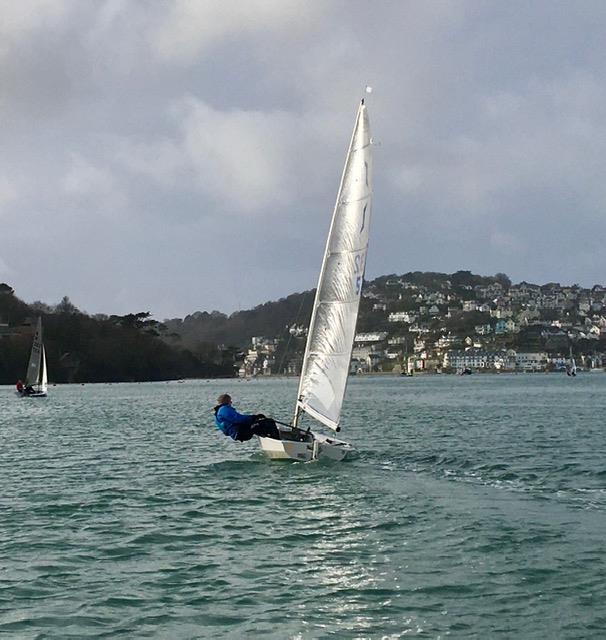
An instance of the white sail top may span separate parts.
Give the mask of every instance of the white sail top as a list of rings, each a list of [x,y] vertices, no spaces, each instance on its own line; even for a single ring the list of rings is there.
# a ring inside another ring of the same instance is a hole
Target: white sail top
[[[314,304],[300,380],[294,424],[297,425],[300,411],[304,411],[325,425],[335,430],[339,428],[340,413],[346,387],[355,332],[366,260],[371,212],[372,176],[370,126],[366,107],[362,99],[358,112],[333,215]]]
[[[42,354],[43,347],[42,342],[42,327],[41,318],[38,318],[37,326],[30,355],[26,376],[25,384],[28,386],[38,385],[40,383]]]

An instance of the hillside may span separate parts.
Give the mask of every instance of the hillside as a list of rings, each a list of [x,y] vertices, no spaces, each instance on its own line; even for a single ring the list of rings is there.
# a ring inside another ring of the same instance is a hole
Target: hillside
[[[89,316],[77,310],[66,297],[54,308],[39,302],[28,304],[17,298],[8,284],[0,284],[0,383],[12,383],[24,374],[36,316],[42,316],[52,382],[81,381],[157,380],[173,378],[231,376],[244,365],[247,371],[267,370],[276,373],[296,373],[304,348],[315,291],[306,291],[229,315],[216,311],[198,311],[184,317],[157,322],[146,312],[116,316]],[[437,369],[458,351],[497,353],[508,350],[549,353],[549,357],[568,354],[570,349],[597,367],[606,351],[606,289],[599,284],[588,290],[576,285],[512,283],[504,273],[484,277],[464,270],[453,273],[421,272],[385,275],[364,283],[353,360],[364,361],[371,370],[391,370],[395,365]],[[556,358],[554,366],[562,365]]]
[[[253,336],[282,336],[288,333],[288,327],[298,323],[309,324],[315,291],[316,290],[293,294],[277,301],[267,302],[250,310],[239,311],[228,316],[217,311],[209,313],[199,311],[180,319],[165,320],[163,323],[171,333],[177,334],[185,347],[195,349],[201,344],[226,345],[243,348],[248,344]]]
[[[600,367],[606,352],[606,289],[598,284],[590,289],[551,282],[541,285],[523,282],[514,285],[506,274],[484,276],[461,270],[450,274],[435,272],[409,272],[401,275],[389,274],[364,282],[352,364],[359,371],[388,371],[405,368],[417,370],[452,370],[454,361],[468,360],[485,369],[562,368],[571,349],[587,367]],[[227,316],[217,312],[192,314],[183,319],[174,319],[166,322],[173,336],[199,355],[221,344],[231,346],[235,361],[241,363],[240,372],[245,375],[260,373],[297,373],[305,345],[305,335],[309,323],[314,291],[309,291]]]
[[[170,319],[163,322],[169,332],[179,336],[183,346],[193,350],[200,349],[202,345],[228,345],[241,349],[247,348],[253,336],[270,336],[282,339],[288,336],[289,328],[294,325],[308,326],[316,289],[297,293],[276,301],[267,302],[250,310],[236,312],[228,316],[217,311],[211,313],[198,311],[183,318]],[[453,274],[429,272],[411,272],[401,275],[385,275],[364,283],[357,331],[381,330],[387,326],[387,319],[384,313],[373,310],[373,304],[376,298],[387,299],[392,310],[404,310],[417,304],[413,299],[414,290],[409,290],[409,296],[390,283],[402,280],[431,291],[439,291],[448,287],[463,297],[473,297],[469,289],[477,285],[489,285],[498,282],[511,283],[505,274],[501,274],[491,277],[475,275],[467,271],[460,271]]]
[[[31,346],[35,320],[39,315],[42,319],[50,382],[95,382],[161,380],[188,377],[207,377],[233,375],[233,361],[227,362],[205,360],[187,350],[169,343],[161,337],[165,329],[158,323],[150,319],[147,313],[130,314],[125,316],[91,317],[78,311],[66,298],[54,308],[40,303],[30,306],[15,296],[11,287],[0,283],[0,384],[11,384],[24,376]]]

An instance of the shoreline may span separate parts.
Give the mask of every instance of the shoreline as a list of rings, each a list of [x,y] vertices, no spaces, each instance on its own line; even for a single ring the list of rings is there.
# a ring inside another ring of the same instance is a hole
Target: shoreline
[[[72,386],[103,385],[107,386],[127,384],[181,384],[187,382],[206,382],[225,381],[248,382],[273,379],[280,380],[296,380],[300,377],[295,375],[274,374],[272,375],[262,375],[246,378],[237,377],[193,378],[168,379],[164,380],[146,380],[134,381],[130,380],[114,381],[100,381],[66,382],[49,383],[49,387]],[[405,378],[442,376],[451,376],[466,377],[470,375],[546,375],[565,375],[566,371],[503,371],[478,369],[472,371],[472,374],[458,374],[457,372],[417,371],[412,375],[392,372],[373,372],[357,374],[350,374],[349,378],[365,378],[382,377]],[[586,370],[577,371],[577,377],[585,375],[601,374],[606,373],[606,369],[595,368]],[[10,383],[0,384],[0,387],[14,388],[14,384]]]

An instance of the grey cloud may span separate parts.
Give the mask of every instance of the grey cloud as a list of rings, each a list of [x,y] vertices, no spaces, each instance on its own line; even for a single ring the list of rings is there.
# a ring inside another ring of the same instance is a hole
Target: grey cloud
[[[419,269],[452,271],[467,267],[481,273],[507,272],[513,279],[592,283],[605,273],[602,159],[606,147],[604,62],[599,55],[606,17],[603,3],[508,2],[372,3],[358,1],[294,2],[42,2],[2,3],[4,19],[0,28],[0,115],[6,125],[0,133],[0,215],[6,235],[0,251],[0,273],[24,299],[56,301],[66,294],[89,312],[124,313],[145,308],[159,317],[183,315],[198,309],[231,311],[314,286],[356,105],[366,82],[375,86],[369,104],[374,135],[381,143],[375,154],[375,204],[367,276]],[[31,245],[45,248],[28,255]]]

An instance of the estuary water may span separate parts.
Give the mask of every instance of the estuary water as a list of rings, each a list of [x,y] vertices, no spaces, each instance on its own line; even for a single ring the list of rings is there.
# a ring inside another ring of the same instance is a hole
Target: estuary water
[[[400,638],[606,638],[606,373],[581,373],[575,378],[552,374],[353,378],[348,387],[340,435],[355,444],[356,453],[344,463],[269,462],[254,442],[238,444],[218,434],[210,412],[218,393],[231,392],[237,409],[289,420],[297,387],[292,378],[51,387],[48,399],[19,399],[10,387],[0,387],[0,637],[24,639],[109,638],[223,639]]]

